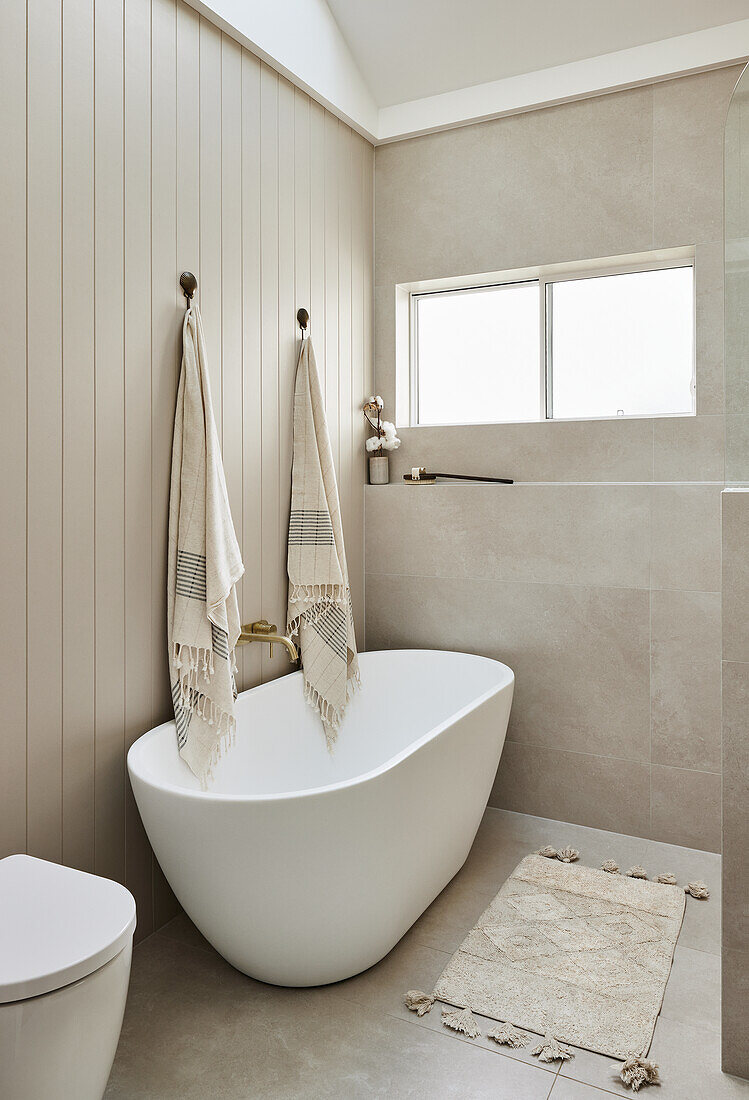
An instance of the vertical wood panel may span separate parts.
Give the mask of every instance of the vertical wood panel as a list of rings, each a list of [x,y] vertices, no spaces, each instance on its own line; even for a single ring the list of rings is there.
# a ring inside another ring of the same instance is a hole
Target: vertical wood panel
[[[351,488],[347,537],[347,553],[355,628],[358,640],[363,641],[364,594],[363,589],[364,557],[364,515],[362,485],[364,473],[363,463],[364,443],[363,419],[361,405],[364,398],[364,326],[363,321],[364,273],[364,160],[365,142],[355,133],[352,139],[352,170],[351,285],[351,370],[350,431],[351,455],[350,466]]]
[[[199,155],[200,83],[200,18],[194,10],[183,3],[177,4],[176,106],[177,120],[176,173],[176,194],[177,272],[188,270],[196,274],[200,282],[200,159]],[[180,287],[174,284],[180,308],[185,309],[186,301]]]
[[[241,223],[242,219],[242,137],[241,48],[225,34],[222,39],[221,234],[221,311],[221,356],[223,445],[222,450],[229,502],[235,529],[240,540],[243,527],[242,448],[243,444],[242,399],[242,249]],[[240,581],[238,596],[241,607],[242,585]]]
[[[241,540],[245,570],[242,591],[242,622],[251,622],[261,616],[263,582],[262,573],[262,461],[261,286],[261,181],[260,95],[261,63],[247,51],[243,51],[242,66],[242,331],[243,380],[242,397],[243,439],[243,512]],[[240,667],[243,689],[261,682],[262,651],[259,645],[253,644],[242,648]]]
[[[124,49],[125,266],[124,277],[125,322],[124,341],[125,391],[125,521],[126,543],[125,566],[125,750],[150,726],[154,715],[152,681],[154,663],[164,656],[155,653],[153,643],[151,587],[151,162],[150,141],[151,119],[151,0],[125,0]],[[129,783],[126,788],[126,880],[135,897],[138,909],[138,938],[153,931],[151,852]]]
[[[124,668],[124,316],[123,301],[124,249],[123,197],[123,0],[109,0],[97,4],[95,23],[95,431],[96,462],[95,491],[95,696],[96,718],[95,775],[95,870],[100,874],[121,880],[125,873]]]
[[[205,328],[206,352],[211,385],[211,393],[219,437],[222,433],[221,368],[221,218],[221,140],[222,136],[221,117],[222,81],[221,60],[221,33],[212,24],[200,18],[200,104],[199,127],[200,181],[200,241],[201,251],[199,295],[200,306]]]
[[[325,339],[325,390],[326,410],[336,474],[340,480],[340,455],[338,421],[338,323],[339,313],[338,289],[339,263],[338,238],[339,223],[338,132],[339,123],[336,118],[326,113],[324,132],[325,174],[325,318],[326,322]]]
[[[339,223],[338,244],[339,269],[338,372],[339,380],[337,413],[340,455],[339,464],[339,488],[344,539],[347,552],[347,564],[354,542],[352,492],[352,396],[351,361],[352,266],[351,251],[352,223],[352,177],[351,130],[345,126],[338,126]]]
[[[305,307],[311,314],[311,161],[310,98],[297,89],[295,95],[294,148],[295,152],[294,169],[294,255],[295,277],[295,301],[294,318],[298,308]],[[295,339],[300,334],[296,328]]]
[[[31,854],[59,862],[61,857],[62,717],[62,579],[61,575],[62,455],[62,381],[61,296],[49,291],[61,285],[61,0],[28,0],[28,348],[28,544],[27,680],[29,685],[27,741],[28,751],[28,847]]]
[[[184,297],[179,294],[176,249],[176,10],[174,0],[153,0],[152,17],[151,67],[153,75],[151,111],[151,262],[152,284],[151,309],[152,343],[151,376],[151,476],[152,497],[151,540],[152,561],[153,722],[163,722],[171,714],[171,699],[168,681],[166,610],[166,570],[169,490],[171,461],[171,442],[178,376]]]
[[[26,0],[5,0],[0,45],[1,134],[0,203],[3,228],[3,455],[8,476],[2,488],[6,525],[0,545],[0,658],[7,676],[5,757],[0,786],[0,853],[23,849],[126,881],[137,898],[140,938],[173,914],[176,904],[148,844],[126,777],[125,751],[140,734],[170,714],[166,636],[166,553],[171,442],[184,302],[177,280],[182,268],[196,271],[206,331],[209,370],[231,504],[247,570],[241,594],[244,621],[263,615],[285,624],[286,554],[291,465],[293,385],[299,345],[295,311],[309,308],[334,443],[354,593],[362,587],[357,549],[363,489],[355,460],[358,428],[351,418],[369,362],[367,300],[371,290],[371,149],[337,120],[177,0],[28,0],[28,74]],[[241,653],[241,687],[290,671],[285,655],[254,645]]]
[[[2,478],[0,492],[5,526],[0,541],[0,656],[4,686],[4,760],[0,775],[0,857],[26,850],[26,396],[26,0],[7,0],[3,8],[3,32],[0,38],[0,139],[4,155],[0,159],[0,208],[3,218],[3,261],[0,267],[0,307],[3,333],[2,368],[0,372],[0,469],[14,473]]]
[[[153,692],[154,722],[161,722],[172,714],[168,674],[166,609],[167,540],[172,431],[178,378],[184,298],[178,288],[176,210],[177,115],[176,0],[152,0],[152,98],[151,106],[152,300],[151,304],[152,332],[151,389],[152,396],[151,473],[152,495],[151,539],[152,559],[151,576],[152,584]],[[162,872],[154,859],[152,888],[155,926],[159,926],[174,913],[174,902]]]
[[[94,47],[94,0],[66,0],[63,9],[62,129],[63,387],[63,585],[62,608],[63,644],[63,722],[62,857],[66,863],[88,871],[94,870],[94,746],[95,606],[92,579],[94,572],[94,186]]]
[[[295,371],[299,345],[295,298],[295,103],[294,87],[282,78],[279,83],[278,124],[279,176],[278,190],[279,206],[278,364],[279,458],[279,524],[278,535],[279,557],[275,564],[272,584],[278,617],[272,620],[285,628],[288,590],[286,559],[290,504],[293,426],[293,398]],[[281,646],[274,649],[274,674],[279,675],[289,670],[288,656]]]
[[[272,616],[278,614],[278,562],[283,550],[279,538],[280,512],[278,372],[279,259],[278,98],[278,76],[264,64],[261,71],[260,101],[261,107],[261,300],[262,334],[262,453],[261,457],[262,483],[261,519],[262,529],[262,616],[273,621]],[[266,646],[262,646],[262,677],[264,681],[277,674],[278,656],[271,660]]]
[[[326,392],[326,367],[325,360],[326,338],[326,319],[325,308],[326,290],[325,267],[325,192],[326,174],[325,151],[325,113],[322,107],[314,101],[310,101],[310,257],[310,333],[315,343],[322,391]]]

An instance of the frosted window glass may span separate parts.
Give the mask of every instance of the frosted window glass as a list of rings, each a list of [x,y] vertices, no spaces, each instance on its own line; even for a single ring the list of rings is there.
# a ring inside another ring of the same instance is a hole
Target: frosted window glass
[[[547,415],[557,418],[579,418],[689,414],[694,412],[693,368],[694,311],[693,268],[685,267],[558,282],[550,286],[552,406]]]
[[[427,425],[536,420],[544,418],[540,381],[539,288],[537,283],[518,283],[504,286],[424,295],[417,298],[416,315],[418,358],[418,423]]]

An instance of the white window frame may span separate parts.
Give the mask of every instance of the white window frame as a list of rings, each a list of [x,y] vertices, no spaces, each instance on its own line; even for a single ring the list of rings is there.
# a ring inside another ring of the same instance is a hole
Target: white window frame
[[[539,288],[539,328],[541,353],[539,368],[540,404],[542,416],[529,421],[487,421],[482,423],[533,423],[619,419],[650,419],[696,415],[696,286],[694,249],[671,249],[608,260],[580,261],[534,269],[525,269],[469,278],[443,279],[396,286],[396,297],[408,294],[408,417],[398,416],[398,423],[414,427],[438,427],[443,425],[422,425],[418,421],[419,391],[417,310],[420,299],[437,295],[446,296],[508,286],[537,284]],[[554,417],[552,366],[550,350],[553,332],[553,313],[551,287],[554,283],[677,268],[692,268],[693,291],[692,374],[691,380],[692,411],[688,413],[628,414],[612,417]],[[402,341],[397,339],[397,345],[403,346]]]

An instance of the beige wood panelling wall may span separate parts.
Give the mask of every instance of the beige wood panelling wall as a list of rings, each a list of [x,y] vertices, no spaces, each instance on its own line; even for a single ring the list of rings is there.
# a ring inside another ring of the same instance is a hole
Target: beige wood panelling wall
[[[356,619],[363,642],[363,427],[359,403],[371,391],[373,150],[363,139],[178,0],[3,0],[0,16],[0,204],[3,246],[0,266],[2,518],[0,538],[0,667],[2,671],[2,765],[0,769],[0,856],[21,850],[125,881],[137,896],[141,937],[169,916],[173,902],[148,846],[129,790],[124,755],[135,737],[171,714],[165,651],[167,505],[172,425],[184,304],[177,277],[185,267],[196,272],[231,506],[247,569],[240,594],[244,621],[264,616],[283,625],[286,595],[285,546],[290,484],[293,380],[297,349],[296,309],[307,306],[323,382],[340,487]],[[249,646],[240,656],[240,688],[266,681],[289,669],[284,654]]]

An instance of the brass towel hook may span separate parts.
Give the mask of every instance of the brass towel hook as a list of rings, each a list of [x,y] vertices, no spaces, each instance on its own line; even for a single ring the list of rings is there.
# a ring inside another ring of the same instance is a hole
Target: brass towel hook
[[[297,320],[301,330],[301,338],[304,339],[309,321],[309,312],[303,307],[297,311]]]
[[[188,309],[191,304],[193,296],[197,290],[198,283],[194,273],[185,271],[180,274],[179,282],[188,301]]]

